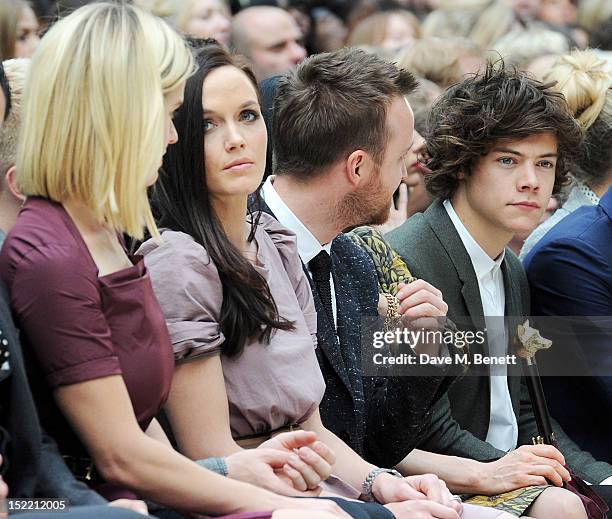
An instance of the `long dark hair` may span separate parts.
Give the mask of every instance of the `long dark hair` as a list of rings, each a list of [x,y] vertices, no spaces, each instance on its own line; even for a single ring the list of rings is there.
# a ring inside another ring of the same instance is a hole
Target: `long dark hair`
[[[220,315],[220,327],[225,339],[221,352],[229,358],[240,355],[249,340],[268,342],[275,329],[290,330],[295,329],[293,323],[281,318],[266,281],[243,256],[227,237],[218,218],[210,204],[204,164],[204,139],[202,97],[203,83],[210,71],[223,66],[234,66],[246,74],[255,87],[259,96],[256,79],[247,64],[239,57],[230,54],[214,40],[208,40],[202,43],[196,54],[198,70],[186,83],[184,101],[182,105],[176,112],[173,120],[179,136],[178,142],[168,148],[158,180],[152,192],[152,206],[159,226],[188,234],[205,249],[218,270],[223,289],[223,300]],[[251,229],[248,240],[253,240],[260,213],[251,214]]]

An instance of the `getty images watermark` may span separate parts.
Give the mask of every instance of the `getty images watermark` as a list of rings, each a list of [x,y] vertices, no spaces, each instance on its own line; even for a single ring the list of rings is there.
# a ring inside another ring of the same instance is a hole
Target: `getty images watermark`
[[[363,318],[362,323],[362,335],[361,352],[363,373],[368,376],[436,376],[452,374],[468,376],[521,376],[523,362],[517,351],[516,339],[518,327],[528,319],[542,332],[542,336],[552,339],[552,346],[546,351],[538,352],[538,362],[541,376],[612,376],[610,365],[592,364],[585,348],[606,345],[612,343],[612,317],[522,317],[489,317],[456,319],[454,323],[447,319],[430,320],[427,327],[411,327],[400,321],[390,323],[381,318]]]
[[[373,330],[372,334],[371,365],[379,368],[409,366],[433,367],[440,366],[452,366],[462,371],[471,366],[486,366],[517,365],[519,361],[516,354],[505,353],[497,355],[489,353],[484,353],[484,346],[487,340],[487,330],[458,330],[450,327],[439,329],[410,329],[406,327],[396,327],[388,330]],[[407,375],[413,374],[410,370],[390,369],[391,373],[399,371]]]

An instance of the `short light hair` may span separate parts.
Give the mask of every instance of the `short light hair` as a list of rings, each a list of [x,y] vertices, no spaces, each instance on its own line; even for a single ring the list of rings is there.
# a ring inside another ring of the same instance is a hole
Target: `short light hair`
[[[456,37],[454,38],[425,38],[417,41],[410,47],[401,52],[396,59],[398,67],[408,70],[414,74],[431,81],[443,89],[462,80],[462,73],[460,60],[465,57],[473,56],[484,61],[483,54],[477,46],[466,38]]]
[[[184,33],[186,25],[190,20],[197,0],[142,0],[141,5],[153,14],[165,20],[168,24],[179,32]],[[224,0],[217,0],[220,5],[227,8],[227,2]]]
[[[440,7],[432,11],[426,16],[421,25],[422,33],[422,37],[437,37],[441,38],[454,37],[468,37],[478,17],[489,1],[478,1],[472,2],[467,0],[452,1],[442,2]]]
[[[32,60],[30,77],[25,94],[23,121],[17,157],[17,187],[25,195],[43,196],[59,202],[74,198],[85,204],[100,221],[105,221],[118,231],[141,239],[145,225],[153,237],[159,236],[147,198],[146,180],[159,166],[164,150],[164,94],[179,86],[194,70],[193,58],[184,40],[163,21],[140,9],[124,3],[95,3],[80,8],[54,25],[42,40]]]
[[[4,184],[2,179],[10,167],[14,165],[16,160],[18,140],[21,123],[21,109],[22,97],[25,86],[28,71],[30,63],[30,59],[13,59],[2,62],[9,86],[11,97],[11,108],[8,116],[4,124],[0,129],[0,185]]]
[[[538,57],[548,54],[563,54],[569,52],[570,46],[568,39],[562,33],[548,29],[544,26],[535,24],[527,29],[518,29],[511,31],[498,40],[493,47],[502,57],[507,63],[515,65],[521,69],[526,68],[531,61]]]
[[[387,123],[387,111],[394,98],[408,96],[417,86],[417,81],[409,71],[400,69],[376,56],[355,48],[345,48],[332,52],[313,55],[300,64],[295,70],[280,78],[273,113],[273,144],[276,172],[291,175],[302,180],[314,178],[338,161],[344,159],[357,149],[363,149],[369,153],[377,165],[384,160],[389,134]]]
[[[373,46],[379,46],[386,38],[389,19],[394,16],[400,17],[406,25],[410,26],[413,31],[415,39],[419,39],[421,35],[420,23],[414,14],[405,10],[392,10],[373,14],[362,20],[351,30],[347,40],[347,45],[353,47],[366,45]]]

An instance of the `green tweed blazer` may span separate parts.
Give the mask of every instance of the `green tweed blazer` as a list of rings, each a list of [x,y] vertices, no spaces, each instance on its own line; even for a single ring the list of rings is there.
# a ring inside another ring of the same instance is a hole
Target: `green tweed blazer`
[[[449,306],[448,315],[462,329],[484,329],[484,314],[476,275],[469,256],[441,201],[436,199],[425,212],[414,215],[400,227],[386,235],[388,241],[404,260],[415,277],[424,279],[442,291],[444,299]],[[485,461],[498,458],[506,454],[485,441],[488,429],[490,410],[490,391],[489,376],[466,376],[453,384],[445,397],[439,401],[424,437],[418,448],[428,451]],[[506,315],[514,323],[522,322],[522,317],[529,315],[529,287],[525,273],[517,257],[507,248],[502,268],[504,282]],[[566,461],[579,476],[588,481],[598,483],[612,474],[612,466],[604,462],[598,462],[588,453],[581,450],[554,421],[555,433]],[[519,372],[509,370],[508,385],[519,428],[518,445],[531,444],[532,438],[537,435],[537,428],[527,389]],[[487,354],[485,342],[480,353]],[[509,331],[511,345],[514,335]]]

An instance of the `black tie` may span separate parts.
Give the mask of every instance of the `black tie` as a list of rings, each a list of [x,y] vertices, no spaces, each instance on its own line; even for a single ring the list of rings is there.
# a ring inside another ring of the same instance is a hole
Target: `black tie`
[[[309,267],[311,271],[315,287],[322,302],[323,306],[335,329],[335,322],[333,314],[332,299],[330,277],[332,266],[332,261],[330,255],[325,251],[323,250],[309,262]]]

